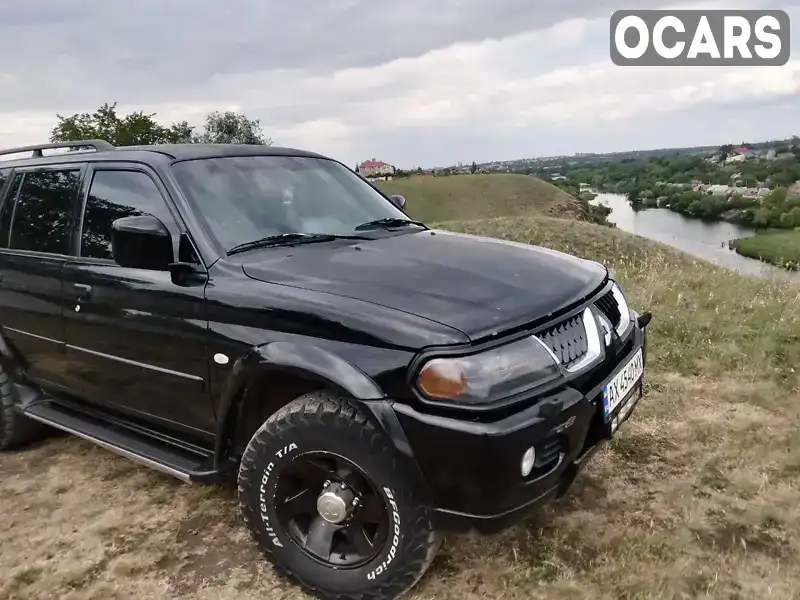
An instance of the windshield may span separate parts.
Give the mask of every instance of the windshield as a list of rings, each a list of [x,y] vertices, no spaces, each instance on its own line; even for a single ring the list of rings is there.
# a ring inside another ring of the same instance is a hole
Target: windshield
[[[353,234],[359,225],[381,219],[410,219],[405,214],[346,167],[334,161],[316,158],[279,156],[251,156],[202,159],[178,162],[173,165],[176,180],[199,212],[208,231],[224,251],[248,241],[289,233]]]

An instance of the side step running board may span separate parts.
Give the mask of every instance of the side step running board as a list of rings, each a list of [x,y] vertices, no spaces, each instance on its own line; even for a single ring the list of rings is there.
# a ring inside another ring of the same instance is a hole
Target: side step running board
[[[134,461],[187,482],[213,483],[221,480],[222,474],[207,467],[211,464],[212,456],[200,456],[122,427],[107,423],[99,419],[65,407],[48,400],[40,400],[25,405],[22,411],[25,416],[55,428],[74,435]]]

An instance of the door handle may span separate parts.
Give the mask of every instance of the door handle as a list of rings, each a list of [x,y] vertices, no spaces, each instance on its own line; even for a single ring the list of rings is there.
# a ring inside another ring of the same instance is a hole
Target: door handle
[[[92,290],[92,286],[87,284],[75,283],[72,287],[77,291],[77,295],[79,299],[88,298],[91,294]]]

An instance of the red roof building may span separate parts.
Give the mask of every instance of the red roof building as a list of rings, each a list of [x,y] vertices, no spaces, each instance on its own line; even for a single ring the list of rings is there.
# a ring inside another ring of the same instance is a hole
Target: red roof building
[[[362,162],[359,166],[359,172],[363,177],[393,175],[395,172],[395,167],[387,163],[371,158],[373,159]]]

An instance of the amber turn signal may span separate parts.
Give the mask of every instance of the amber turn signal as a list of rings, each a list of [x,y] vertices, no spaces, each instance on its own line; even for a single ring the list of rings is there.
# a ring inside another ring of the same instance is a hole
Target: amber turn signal
[[[430,398],[455,400],[467,390],[467,382],[463,370],[457,361],[451,360],[434,359],[427,363],[420,372],[417,383],[420,390]]]

